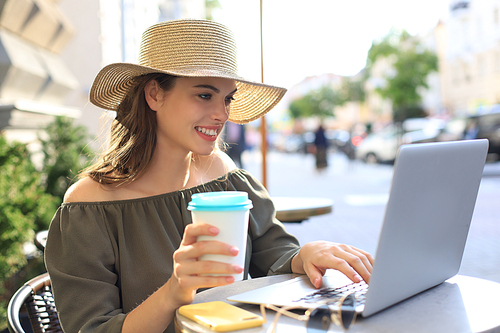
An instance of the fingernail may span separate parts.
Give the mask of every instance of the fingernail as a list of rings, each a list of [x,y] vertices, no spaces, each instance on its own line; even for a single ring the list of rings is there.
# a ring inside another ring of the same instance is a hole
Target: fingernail
[[[314,279],[314,283],[313,283],[315,287],[319,288],[321,283],[320,280],[319,276],[318,278]]]
[[[228,276],[227,275],[226,280],[228,283],[233,283],[235,280],[233,276]]]
[[[233,246],[230,248],[230,253],[233,255],[237,255],[239,253],[239,249],[237,247]]]
[[[355,277],[354,278],[355,282],[361,282],[362,280],[361,276],[357,274],[353,276]]]
[[[210,227],[209,230],[210,233],[216,235],[217,235],[219,231],[218,228],[214,227]]]
[[[243,271],[243,267],[242,267],[238,265],[233,265],[233,269],[238,273],[244,272]]]

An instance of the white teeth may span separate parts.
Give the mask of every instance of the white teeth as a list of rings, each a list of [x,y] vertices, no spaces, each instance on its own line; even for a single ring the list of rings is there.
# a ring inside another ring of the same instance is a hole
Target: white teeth
[[[195,127],[196,130],[206,135],[213,136],[215,136],[217,133],[217,131],[212,129],[208,129],[199,127]]]

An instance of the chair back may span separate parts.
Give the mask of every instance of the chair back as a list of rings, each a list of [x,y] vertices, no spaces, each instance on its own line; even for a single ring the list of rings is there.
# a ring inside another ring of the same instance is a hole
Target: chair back
[[[34,333],[52,333],[63,332],[60,325],[51,289],[51,281],[47,272],[32,279],[26,283],[14,294],[9,303],[7,311],[8,326],[10,333],[25,333],[20,320],[20,313],[22,308],[26,308],[32,329]]]

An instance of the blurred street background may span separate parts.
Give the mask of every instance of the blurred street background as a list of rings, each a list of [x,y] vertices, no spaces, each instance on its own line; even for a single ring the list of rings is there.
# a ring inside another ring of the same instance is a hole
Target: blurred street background
[[[388,195],[394,158],[400,144],[486,138],[490,141],[490,149],[461,270],[463,274],[500,281],[500,161],[500,0],[359,0],[343,1],[321,0],[244,0],[0,0],[0,331],[5,328],[5,307],[12,294],[28,279],[44,271],[43,246],[35,247],[34,236],[46,230],[66,190],[106,143],[109,124],[116,114],[95,107],[88,100],[88,94],[95,76],[103,66],[117,62],[137,63],[141,32],[157,22],[183,18],[210,19],[227,25],[235,34],[239,53],[239,74],[246,79],[288,88],[286,95],[265,118],[245,125],[228,124],[222,136],[229,148],[227,152],[239,166],[248,170],[265,184],[272,196],[329,198],[334,201],[334,213],[286,226],[302,243],[319,239],[351,244],[374,253]]]

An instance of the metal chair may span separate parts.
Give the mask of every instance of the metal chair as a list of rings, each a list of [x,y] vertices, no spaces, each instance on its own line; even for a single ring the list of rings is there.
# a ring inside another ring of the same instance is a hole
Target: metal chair
[[[60,325],[51,289],[51,281],[47,272],[32,279],[23,285],[12,297],[8,305],[7,312],[8,330],[12,333],[26,333],[21,324],[20,315],[22,308],[26,308],[32,329],[34,333],[50,333],[63,332]]]
[[[35,236],[34,243],[37,248],[41,251],[44,252],[47,240],[48,234],[48,230],[42,230],[44,231],[37,232]]]

